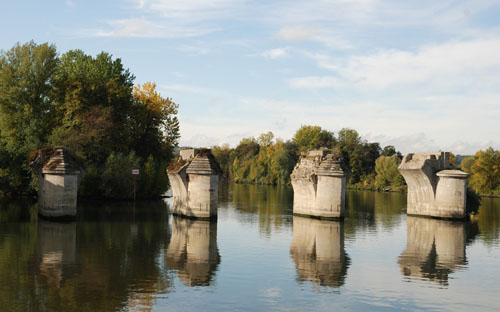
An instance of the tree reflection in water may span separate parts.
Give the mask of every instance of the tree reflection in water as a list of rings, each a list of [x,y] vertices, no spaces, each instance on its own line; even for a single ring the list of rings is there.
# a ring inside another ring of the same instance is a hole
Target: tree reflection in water
[[[0,293],[0,304],[6,311],[113,311],[130,308],[135,310],[150,311],[155,302],[156,296],[169,292],[171,282],[166,271],[162,269],[157,260],[161,253],[167,246],[169,234],[168,219],[168,207],[162,202],[144,202],[136,206],[124,203],[112,204],[97,203],[82,205],[76,222],[62,223],[37,219],[36,207],[25,205],[0,210],[0,274],[1,278]]]

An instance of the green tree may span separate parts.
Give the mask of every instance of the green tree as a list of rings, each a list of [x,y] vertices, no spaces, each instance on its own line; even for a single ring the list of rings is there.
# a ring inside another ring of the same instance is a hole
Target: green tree
[[[386,156],[390,156],[395,155],[399,158],[402,159],[402,154],[398,151],[396,150],[394,146],[390,145],[384,147],[381,153],[381,155]]]
[[[8,51],[0,51],[0,188],[5,193],[24,193],[36,190],[36,179],[29,168],[30,156],[41,147],[62,145],[67,147],[85,167],[87,174],[82,183],[80,196],[97,196],[128,197],[119,182],[121,174],[109,160],[110,155],[116,158],[125,174],[130,175],[130,164],[144,169],[143,184],[150,186],[140,190],[142,196],[158,196],[169,187],[164,170],[168,161],[172,158],[174,148],[179,142],[179,123],[176,116],[178,106],[171,99],[159,96],[154,83],[146,83],[133,89],[134,76],[122,64],[121,60],[103,52],[94,57],[86,54],[80,50],[72,50],[58,57],[55,46],[47,44],[36,45],[33,41],[22,45],[18,44]],[[133,154],[134,161],[122,161]],[[161,172],[162,176],[154,175],[153,171]]]
[[[222,171],[222,178],[225,180],[229,180],[231,177],[231,170],[234,159],[232,159],[231,154],[231,150],[228,144],[224,144],[219,147],[220,146],[213,146],[212,149],[212,153],[220,166]]]
[[[61,56],[54,80],[54,95],[57,111],[57,123],[49,140],[50,145],[65,145],[76,155],[85,160],[102,164],[111,152],[117,152],[128,153],[130,142],[130,132],[127,126],[131,115],[132,99],[132,89],[134,77],[128,70],[124,68],[119,58],[113,60],[110,54],[103,52],[94,57],[87,55],[82,50],[72,50]]]
[[[22,45],[18,43],[9,50],[0,52],[0,148],[2,152],[2,166],[0,173],[1,184],[5,187],[4,190],[14,193],[26,191],[32,182],[27,156],[28,152],[46,145],[48,135],[54,122],[54,114],[55,106],[51,96],[52,95],[53,81],[58,62],[56,48],[46,43],[38,45],[32,41]]]
[[[472,167],[473,167],[476,160],[474,156],[466,156],[462,161],[460,165],[461,170],[467,173],[472,173]]]
[[[490,147],[485,151],[480,150],[475,155],[475,161],[473,166],[471,166],[471,172],[472,174],[469,181],[472,189],[481,194],[489,194],[500,191],[500,152]]]
[[[319,126],[302,125],[297,131],[294,136],[292,140],[293,142],[298,148],[299,153],[319,148],[320,147],[325,147],[332,148],[335,144],[335,138],[333,132],[328,131],[323,129]]]
[[[379,143],[368,143],[364,140],[362,140],[357,131],[352,129],[343,128],[339,131],[337,147],[345,161],[349,165],[351,172],[351,178],[349,182],[351,185],[354,184],[361,183],[363,187],[373,183],[375,175],[375,162],[382,151],[380,147]]]
[[[383,155],[377,158],[375,167],[376,175],[376,183],[377,187],[381,188],[385,188],[398,187],[404,185],[405,183],[404,179],[397,169],[401,161],[394,153],[392,156],[385,156]]]

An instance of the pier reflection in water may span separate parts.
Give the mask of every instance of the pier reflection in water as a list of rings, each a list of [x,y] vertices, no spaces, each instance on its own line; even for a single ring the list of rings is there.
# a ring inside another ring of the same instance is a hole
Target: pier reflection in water
[[[473,238],[478,233],[477,224],[468,222],[460,221],[439,220],[435,219],[413,216],[407,216],[407,242],[406,247],[398,259],[402,274],[410,280],[413,278],[436,282],[443,286],[447,286],[449,275],[456,270],[462,270],[467,266],[466,251],[466,245],[468,240]]]
[[[172,236],[168,247],[166,251],[166,262],[169,267],[178,271],[178,275],[182,282],[188,286],[206,286],[211,284],[214,275],[220,262],[220,257],[217,246],[217,221],[196,220],[173,216],[172,223]]]
[[[295,263],[298,275],[299,282],[309,281],[322,286],[339,287],[344,284],[350,260],[344,249],[344,221],[321,220],[305,217],[293,216],[293,238],[290,250],[291,257]]]
[[[161,202],[80,202],[76,220],[72,223],[54,223],[37,218],[36,202],[0,199],[0,311],[240,311],[326,311],[340,309],[353,311],[390,310],[466,310],[497,311],[499,306],[500,246],[500,198],[483,198],[478,215],[470,222],[452,222],[406,216],[406,198],[405,194],[368,192],[348,190],[348,213],[342,223],[292,216],[293,193],[290,188],[268,186],[230,185],[220,195],[217,225],[170,217],[168,204]],[[196,288],[190,285],[209,285]]]
[[[76,248],[76,222],[62,223],[39,220],[38,225],[37,254],[39,257],[39,271],[42,282],[45,282],[48,287],[60,288],[63,277],[68,278],[67,274],[63,274],[63,264],[75,264]]]

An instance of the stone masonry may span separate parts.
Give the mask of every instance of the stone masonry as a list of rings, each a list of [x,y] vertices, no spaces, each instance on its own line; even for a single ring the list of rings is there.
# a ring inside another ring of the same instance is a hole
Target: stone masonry
[[[38,197],[38,212],[41,216],[51,218],[71,218],[76,216],[77,208],[77,193],[79,185],[85,173],[83,169],[75,161],[69,154],[68,150],[64,147],[56,147],[54,148],[46,148],[39,151],[37,157],[32,161],[31,165],[38,177],[39,188]]]
[[[325,148],[304,153],[291,174],[291,181],[294,192],[293,214],[310,216],[322,218],[343,218],[345,206],[345,190],[348,177],[348,172],[343,166],[342,159],[337,157]]]
[[[217,217],[217,207],[218,187],[221,170],[217,162],[209,149],[185,149],[180,151],[179,157],[167,169],[167,171],[173,194],[173,214],[196,218],[208,219]]]
[[[466,187],[468,174],[459,170],[453,169],[449,162],[450,152],[439,152],[435,153],[414,153],[406,154],[398,168],[408,185],[407,215],[415,215],[456,219],[462,219],[467,217],[466,210]]]

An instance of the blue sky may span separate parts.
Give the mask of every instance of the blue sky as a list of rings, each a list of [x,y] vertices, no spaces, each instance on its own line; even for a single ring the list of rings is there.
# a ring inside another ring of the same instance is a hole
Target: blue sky
[[[136,77],[136,83],[156,82],[162,95],[178,102],[181,127],[181,145],[204,146],[226,143],[235,146],[242,137],[255,136],[271,130],[278,138],[289,139],[301,125],[318,125],[336,133],[343,127],[354,128],[367,140],[380,142],[382,146],[390,144],[405,153],[441,150],[448,150],[458,154],[468,154],[491,146],[500,150],[500,1],[480,0],[469,1],[327,0],[293,1],[197,0],[133,0],[87,1],[71,0],[23,1],[2,1],[0,16],[0,49],[8,50],[17,42],[31,41],[55,43],[60,53],[73,49],[81,49],[92,56],[104,50],[120,58]]]

